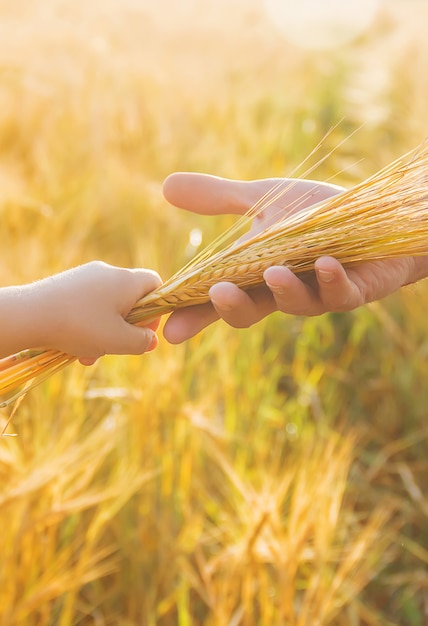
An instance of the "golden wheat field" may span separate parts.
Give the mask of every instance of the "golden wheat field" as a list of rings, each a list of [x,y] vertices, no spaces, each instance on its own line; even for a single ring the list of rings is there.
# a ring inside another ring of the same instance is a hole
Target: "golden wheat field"
[[[423,281],[381,301],[352,312],[306,318],[276,314],[247,330],[237,330],[217,322],[186,343],[173,346],[162,339],[157,350],[142,357],[107,356],[88,369],[75,363],[28,393],[20,403],[0,410],[1,429],[12,418],[0,440],[0,626],[423,626],[428,623],[428,370],[427,288]],[[334,126],[310,163],[323,160],[310,176],[351,187],[426,139],[428,132],[428,5],[422,0],[385,0],[360,32],[335,47],[324,47],[310,31],[282,31],[271,15],[275,2],[256,0],[156,0],[95,0],[86,3],[67,0],[0,0],[0,209],[2,233],[0,285],[21,284],[96,258],[125,267],[151,267],[167,279],[197,252],[192,233],[200,233],[205,246],[234,222],[231,216],[207,217],[181,212],[162,199],[162,182],[172,171],[199,171],[239,179],[289,176]],[[374,3],[360,2],[360,15]]]

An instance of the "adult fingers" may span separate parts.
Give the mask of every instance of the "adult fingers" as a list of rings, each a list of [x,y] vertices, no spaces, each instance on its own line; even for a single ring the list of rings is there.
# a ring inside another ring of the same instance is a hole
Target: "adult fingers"
[[[262,199],[264,205],[275,204],[277,208],[293,207],[298,210],[343,191],[341,187],[309,180],[271,178],[248,181],[241,181],[222,178],[206,174],[183,172],[179,172],[170,175],[165,180],[163,186],[163,193],[168,202],[183,209],[202,214],[213,215],[226,213],[237,214],[242,214]]]
[[[194,336],[207,326],[220,318],[230,325],[236,328],[246,328],[257,322],[276,309],[275,303],[271,293],[265,287],[245,292],[232,283],[223,282],[215,285],[210,289],[211,302],[206,304],[188,307],[175,311],[166,322],[164,329],[164,337],[172,344],[180,343]]]
[[[199,214],[214,215],[227,213],[232,214],[243,214],[277,183],[279,179],[268,179],[257,181],[240,181],[227,179],[205,174],[182,172],[178,172],[167,177],[163,184],[163,193],[167,201],[176,206]]]
[[[282,312],[295,315],[303,315],[310,316],[319,315],[325,312],[324,306],[314,288],[304,282],[288,268],[283,266],[274,266],[264,271],[264,278],[268,287],[271,291],[275,300],[277,308]]]
[[[252,289],[246,292],[240,289],[234,284],[227,282],[221,282],[213,286],[210,290],[209,294],[214,307],[221,318],[230,325],[236,328],[246,328],[256,323],[272,312],[276,309],[275,303],[271,293],[264,287]]]
[[[361,285],[351,279],[349,275],[341,264],[334,258],[325,256],[318,259],[315,264],[315,272],[317,277],[318,285],[319,297],[326,310],[331,311],[349,311],[365,304],[365,295]]]
[[[169,317],[165,324],[163,332],[165,339],[172,344],[178,344],[196,335],[207,326],[220,318],[210,302],[206,304],[192,306],[177,310]]]
[[[282,312],[298,315],[312,316],[330,312],[349,311],[365,303],[364,291],[358,281],[352,279],[340,263],[332,257],[320,257],[315,263],[316,284],[312,285],[303,281],[288,268],[280,266],[272,267],[265,271],[264,276],[266,282],[273,294],[278,307]]]

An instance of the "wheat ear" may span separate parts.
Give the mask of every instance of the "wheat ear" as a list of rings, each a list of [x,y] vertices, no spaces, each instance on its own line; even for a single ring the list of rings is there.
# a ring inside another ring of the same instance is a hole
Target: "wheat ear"
[[[126,319],[133,324],[144,324],[180,308],[209,302],[209,289],[219,281],[229,281],[244,289],[251,289],[263,283],[263,271],[273,265],[283,265],[298,273],[311,271],[317,258],[323,255],[334,256],[345,266],[371,261],[397,257],[424,255],[428,253],[428,144],[425,142],[353,188],[300,211],[299,206],[285,207],[284,216],[277,222],[252,238],[223,245],[238,232],[239,223],[161,286],[138,301]],[[74,357],[50,350],[26,350],[0,361],[0,396],[5,406],[49,376],[74,361]],[[289,189],[290,183],[276,186],[245,215],[247,220],[283,196]]]
[[[285,265],[297,274],[313,270],[315,260],[323,255],[335,256],[344,266],[395,257],[425,255],[428,251],[428,144],[423,144],[386,167],[375,175],[349,190],[332,197],[318,204],[299,210],[287,211],[286,217],[250,239],[234,244],[212,255],[204,254],[157,289],[138,301],[127,319],[132,323],[142,323],[180,308],[208,302],[210,287],[220,281],[229,281],[246,290],[263,283],[263,271],[273,265]],[[270,196],[260,207],[260,211],[272,200]],[[289,190],[288,184],[279,194]]]

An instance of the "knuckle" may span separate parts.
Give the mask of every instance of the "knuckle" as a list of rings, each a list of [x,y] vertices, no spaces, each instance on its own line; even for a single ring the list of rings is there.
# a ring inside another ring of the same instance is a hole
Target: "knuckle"
[[[341,293],[333,295],[334,297],[322,299],[327,310],[331,312],[348,312],[353,310],[359,306],[363,302],[363,298],[359,292],[358,294],[352,293]]]

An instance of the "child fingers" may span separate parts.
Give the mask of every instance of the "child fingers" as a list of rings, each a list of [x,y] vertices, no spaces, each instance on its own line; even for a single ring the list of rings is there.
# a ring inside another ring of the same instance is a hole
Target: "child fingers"
[[[107,341],[104,336],[99,339],[99,344],[94,337],[94,344],[92,349],[88,350],[86,355],[77,357],[81,365],[90,366],[94,364],[98,359],[107,354],[125,355],[126,354],[139,355],[154,350],[158,344],[158,338],[155,332],[151,328],[134,326],[122,320],[112,328]]]
[[[157,346],[158,340],[156,333],[151,329],[147,327],[138,327],[123,321],[118,329],[110,339],[107,348],[106,353],[113,354],[126,354],[139,355],[152,350]]]
[[[162,280],[157,272],[152,270],[142,269],[137,268],[129,270],[134,276],[137,282],[139,289],[141,297],[160,286],[162,284]]]

